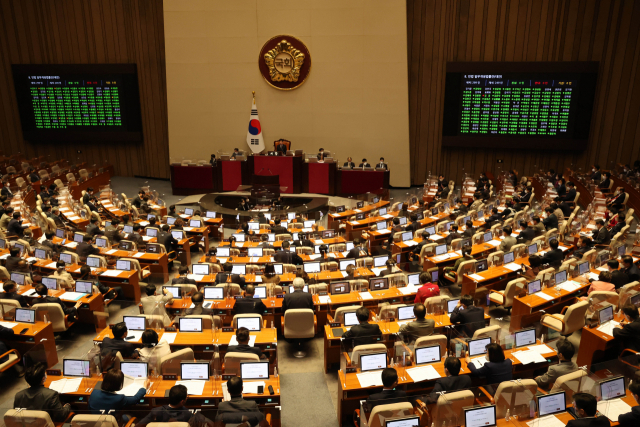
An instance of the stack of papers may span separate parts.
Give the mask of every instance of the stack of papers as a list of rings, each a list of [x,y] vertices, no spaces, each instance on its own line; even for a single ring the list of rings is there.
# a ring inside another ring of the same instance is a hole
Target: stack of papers
[[[143,241],[148,242],[154,237],[148,236],[142,236],[143,240]]]
[[[266,387],[264,381],[246,381],[244,382],[243,383],[243,394],[258,394],[258,387],[261,386],[263,387],[263,391]]]
[[[200,396],[203,394],[204,388],[206,381],[200,380],[185,380],[183,381],[176,381],[175,385],[183,385],[187,387],[187,391],[189,395],[196,395]]]
[[[137,252],[137,253],[133,255],[133,257],[138,258],[142,257],[142,256],[146,254],[143,252]]]
[[[106,254],[110,255],[116,253],[117,251],[117,249],[112,249],[107,251],[106,250]]]
[[[138,223],[142,226],[146,226],[150,224],[148,221],[141,221]]]
[[[526,423],[529,427],[565,427],[565,423],[561,421],[554,415],[551,415],[540,418],[536,418]]]
[[[483,356],[471,360],[470,363],[472,364],[478,369],[482,367],[488,362],[485,356]]]
[[[502,243],[498,240],[491,240],[487,242],[486,243],[491,245],[495,247],[496,246],[498,246]]]
[[[414,293],[416,293],[419,288],[415,286],[405,286],[407,287],[397,288],[403,295],[408,295]]]
[[[538,351],[530,350],[525,351],[512,352],[512,355],[520,361],[524,365],[532,363],[543,363],[547,361]]]
[[[590,272],[586,274],[589,279],[597,280],[599,279],[599,275],[598,275],[594,273]]]
[[[386,214],[381,216],[381,217],[388,219],[393,217],[394,216],[390,214]]]
[[[324,244],[323,240],[321,239],[317,239],[313,242],[317,245],[321,245]]]
[[[581,284],[577,282],[569,281],[563,283],[558,286],[559,288],[568,292],[572,292],[580,288]]]
[[[102,276],[111,277],[115,277],[119,275],[122,271],[120,270],[106,270],[101,274]]]
[[[552,353],[553,349],[544,344],[540,344],[540,345],[529,346],[528,349],[532,351],[538,352],[540,354],[545,354]]]
[[[503,266],[511,271],[516,271],[522,268],[520,265],[514,262],[510,263]]]
[[[440,261],[445,260],[451,257],[448,253],[447,254],[437,255],[439,256],[435,256],[432,258],[436,261]]]
[[[597,408],[600,413],[604,415],[612,421],[617,422],[619,415],[627,413],[631,411],[631,407],[625,402],[620,399],[612,399],[614,400],[598,401]]]
[[[429,237],[429,239],[435,241],[440,240],[445,238],[439,235],[435,234]]]
[[[173,344],[177,335],[177,333],[169,333],[165,332],[164,334],[163,332],[162,339],[164,340],[169,344]]]
[[[484,277],[474,273],[475,274],[471,274],[468,276],[477,281],[481,281],[485,279]]]
[[[250,337],[248,345],[252,347],[256,344],[255,343],[257,335],[250,335]],[[233,335],[230,340],[228,345],[230,346],[234,345],[238,345],[238,343],[237,339],[235,335]]]
[[[414,246],[418,244],[419,243],[414,240],[408,240],[403,242],[405,245],[410,247]]]
[[[367,387],[382,386],[383,384],[381,376],[382,371],[374,371],[372,372],[360,373],[356,374],[361,387]]]
[[[35,292],[35,288],[33,289],[28,290],[21,295],[25,296],[30,296],[34,295],[36,291]]]
[[[340,272],[343,278],[344,278],[348,276],[348,273],[346,271],[342,271]]]
[[[370,292],[362,292],[359,294],[363,301],[364,300],[369,300],[373,299],[373,297]]]
[[[262,283],[262,276],[260,276],[256,275],[254,280],[255,280],[256,283]],[[204,277],[203,275],[202,277]]]
[[[612,320],[601,325],[597,328],[597,330],[606,334],[610,336],[613,336],[613,330],[619,323],[617,322]]]
[[[60,299],[65,300],[69,300],[76,301],[82,298],[88,294],[76,292],[66,292],[60,296]]]
[[[79,244],[76,242],[67,242],[65,245],[65,246],[73,248],[74,248]]]
[[[142,335],[144,331],[138,330],[128,330],[127,333],[127,337],[125,337],[125,341],[130,342],[136,342],[140,340]],[[132,338],[127,338],[130,337]]]
[[[435,369],[432,365],[417,367],[406,369],[406,371],[413,380],[414,382],[418,382],[440,378],[442,377]]]
[[[322,304],[326,304],[330,303],[330,297],[329,295],[325,295],[323,296],[319,296],[318,298],[320,303]]]
[[[78,391],[80,385],[82,381],[82,378],[64,378],[59,380],[51,382],[49,386],[49,389],[57,391],[59,394],[68,393],[72,393]]]
[[[136,394],[140,389],[145,387],[146,378],[137,378],[131,377],[127,375],[124,375],[124,384],[122,389],[115,393],[131,397],[136,395]]]
[[[198,281],[202,281],[203,280],[205,276],[204,275],[189,274],[188,273],[187,278],[190,279]]]
[[[310,254],[312,255],[308,255],[311,260],[315,260],[320,258],[321,256],[321,254]]]
[[[386,270],[386,267],[374,267],[376,268],[371,268],[371,271],[375,274],[373,275],[377,276],[379,275],[381,271]]]
[[[377,233],[382,234],[386,234],[391,233],[391,230],[387,229],[383,229],[379,230],[376,230]]]
[[[549,301],[554,299],[554,297],[547,294],[541,291],[533,294],[534,295],[546,300]]]

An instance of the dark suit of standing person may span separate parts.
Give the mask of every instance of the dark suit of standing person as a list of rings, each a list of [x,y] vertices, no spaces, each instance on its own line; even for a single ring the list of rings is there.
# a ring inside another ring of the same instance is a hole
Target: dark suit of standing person
[[[59,397],[59,393],[44,386],[46,378],[46,367],[42,362],[38,362],[26,369],[25,378],[30,387],[20,391],[15,395],[13,408],[24,408],[28,410],[33,410],[46,411],[54,422],[61,422],[65,420],[70,412],[70,404],[62,405]]]
[[[353,346],[373,343],[373,336],[380,336],[382,333],[378,325],[367,323],[370,315],[369,309],[365,307],[361,307],[356,310],[356,314],[359,324],[354,326],[342,335],[344,339],[348,339],[353,338]]]
[[[245,400],[242,395],[243,387],[243,382],[240,377],[235,376],[227,381],[227,389],[231,399],[220,403],[217,411],[216,422],[221,421],[227,423],[234,423],[239,419],[234,419],[234,417],[240,416],[240,423],[243,415],[249,418],[250,425],[257,425],[265,416],[261,413],[257,403],[253,400]]]
[[[303,279],[298,277],[293,280],[294,292],[289,294],[285,295],[283,303],[283,314],[289,309],[313,309],[314,307],[313,299],[310,293],[303,291],[305,283]]]
[[[467,294],[463,295],[451,314],[450,319],[451,323],[460,324],[463,332],[467,333],[467,336],[472,337],[475,331],[484,327],[484,310],[480,307],[473,306],[473,297]]]

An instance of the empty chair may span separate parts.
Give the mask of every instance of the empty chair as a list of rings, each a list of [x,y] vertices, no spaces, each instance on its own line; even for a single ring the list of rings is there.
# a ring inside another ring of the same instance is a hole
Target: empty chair
[[[297,344],[297,349],[293,356],[300,358],[304,357],[307,353],[302,350],[302,342],[311,339],[315,336],[317,326],[317,322],[312,309],[288,309],[285,313],[282,327],[284,335],[287,340],[292,340]]]
[[[438,397],[435,408],[433,409],[432,420],[438,426],[442,426],[445,420],[447,425],[461,425],[463,410],[464,407],[472,406],[474,403],[474,393],[470,390],[464,390],[455,392],[447,393]]]
[[[260,359],[258,355],[253,353],[231,352],[226,352],[224,359],[224,374],[233,374],[240,375],[240,362],[246,362],[259,361]]]
[[[536,394],[537,390],[537,384],[535,380],[531,379],[523,379],[516,381],[505,381],[500,383],[493,398],[496,406],[496,418],[504,418],[508,409],[513,414],[528,414],[531,401]]]
[[[160,360],[160,368],[161,374],[180,374],[180,361],[194,361],[194,354],[193,349],[189,348],[185,348],[180,350],[163,357]]]
[[[526,279],[522,278],[519,278],[508,282],[505,291],[497,291],[491,290],[489,296],[489,301],[502,306],[510,312],[513,305],[513,301],[516,296],[521,292],[526,284]]]
[[[541,319],[541,324],[551,329],[558,331],[562,335],[569,336],[575,331],[582,328],[585,323],[585,316],[588,306],[588,301],[581,301],[569,306],[564,307],[561,314],[544,314]]]
[[[4,416],[4,423],[6,427],[55,427],[55,425],[51,419],[48,412],[44,411],[28,410],[23,410],[9,409]]]
[[[397,403],[393,403],[384,405],[376,405],[372,410],[367,423],[368,427],[385,427],[387,419],[393,419],[413,415],[414,411],[412,404],[408,402],[401,402]]]
[[[415,342],[414,349],[431,346],[436,345],[436,344],[440,346],[440,354],[444,356],[447,349],[447,336],[439,334],[438,335],[434,335],[423,337],[418,338]]]

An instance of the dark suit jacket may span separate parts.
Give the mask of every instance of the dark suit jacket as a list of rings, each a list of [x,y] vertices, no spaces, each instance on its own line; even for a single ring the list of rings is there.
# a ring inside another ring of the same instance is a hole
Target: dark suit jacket
[[[553,249],[547,252],[542,258],[543,264],[548,264],[555,267],[561,265],[564,258],[564,254],[562,250],[558,248],[559,249]]]
[[[246,286],[246,282],[244,278],[237,274],[226,273],[224,272],[219,272],[221,273],[217,273],[215,282],[216,284],[227,283],[227,277],[231,275],[231,282],[234,283],[238,284],[244,289]]]
[[[468,367],[471,371],[472,375],[482,376],[486,377],[485,384],[497,384],[506,381],[510,381],[512,378],[512,359],[507,359],[504,361],[499,363],[487,362],[484,366],[479,369],[475,367],[475,364],[469,364]]]
[[[285,295],[283,302],[283,313],[290,309],[314,309],[313,299],[310,293],[308,293],[301,291],[293,291],[295,292]]]
[[[9,199],[13,198],[13,194],[8,187],[4,186],[0,191],[1,196],[5,196]]]
[[[96,255],[100,254],[100,249],[96,247],[94,247],[90,244],[85,242],[79,242],[76,248],[76,252],[81,259],[85,259],[90,255]]]
[[[636,265],[634,264],[633,263],[631,267],[627,269],[623,269],[623,272],[627,274],[629,278],[630,281],[636,281],[640,280],[640,271]]]
[[[200,413],[194,414],[186,407],[174,408],[168,405],[164,405],[164,406],[153,408],[150,413],[136,424],[137,427],[145,426],[150,423],[155,422],[165,423],[168,422],[189,422],[193,416],[196,416]]]
[[[102,347],[101,354],[106,355],[110,353],[114,354],[119,351],[124,358],[130,358],[136,350],[136,344],[127,342],[122,339],[117,339],[106,337],[102,343]]]
[[[368,252],[366,249],[362,249],[359,247],[353,247],[349,252],[346,257],[347,258],[357,259],[359,258],[368,256]],[[361,249],[365,254],[366,255],[361,255],[360,253]]]
[[[353,168],[355,167],[355,163],[353,162],[345,162],[342,167]]]
[[[611,424],[608,418],[602,415],[595,417],[583,418],[573,419],[569,421],[566,425],[566,427],[610,427]]]
[[[197,285],[197,283],[194,279],[190,279],[185,276],[182,276],[172,279],[172,284],[190,284]]]
[[[638,340],[638,336],[640,336],[640,319],[637,319],[632,322],[628,324],[623,326],[623,328],[613,328],[613,337],[620,342],[623,349],[630,349],[637,352],[640,351],[640,340]]]
[[[121,241],[124,237],[123,234],[118,231],[116,227],[110,225],[105,228],[105,235],[109,240],[111,244],[117,243]],[[158,239],[159,244],[160,243],[160,239]]]
[[[25,297],[15,292],[10,293],[2,292],[0,294],[0,299],[10,299],[18,301],[20,303],[21,307],[28,307]]]
[[[7,226],[7,232],[10,233],[15,234],[19,236],[23,236],[24,234],[24,227],[22,226],[22,222],[12,218],[9,222]]]
[[[160,231],[156,236],[157,242],[164,245],[167,252],[175,251],[178,245],[178,241],[173,237],[171,233]]]
[[[271,228],[271,232],[277,234],[290,234],[286,228],[281,226],[274,226]]]
[[[203,307],[201,303],[192,308],[189,308],[185,310],[185,315],[211,315],[215,312],[212,309]]]
[[[446,237],[445,241],[447,245],[450,245],[453,240],[455,239],[462,238],[463,236],[463,235],[457,232],[452,232]]]
[[[448,392],[470,388],[472,385],[472,381],[470,375],[459,375],[455,376],[444,377],[437,379],[430,397],[431,402],[434,403],[437,401],[438,396],[437,392],[443,391]]]
[[[277,152],[283,154],[281,155],[286,155],[287,149],[286,145],[284,144],[279,144],[276,146],[276,150]]]
[[[237,397],[232,397],[230,401],[225,401],[220,403],[218,409],[218,414],[216,420],[224,413],[233,412],[260,412],[259,408],[256,402],[252,400],[246,400],[239,396]]]
[[[146,388],[140,388],[135,396],[125,396],[125,395],[108,392],[101,390],[94,389],[90,395],[89,400],[89,406],[93,411],[102,410],[121,409],[137,403],[146,393]]]
[[[640,406],[635,406],[631,408],[631,412],[625,414],[619,415],[618,420],[620,427],[637,427],[640,423]]]
[[[542,223],[545,225],[547,231],[548,230],[559,227],[558,226],[558,219],[555,214],[551,213],[548,217],[543,219]]]
[[[358,325],[356,325],[344,333],[342,337],[345,339],[351,338],[355,338],[353,344],[354,346],[358,345],[362,345],[369,344],[373,343],[373,337],[382,335],[382,332],[377,324],[361,323]]]
[[[370,167],[372,166],[368,163],[360,163],[358,167],[362,168],[363,167]]]
[[[142,245],[144,244],[144,240],[142,236],[138,233],[137,232],[133,232],[128,235],[126,240],[128,240],[136,243],[136,246]]]
[[[388,170],[388,167],[386,163],[382,163],[382,166],[379,161],[378,163],[376,163],[374,167],[377,168],[382,168],[386,170]]]
[[[253,313],[258,314],[264,314],[266,310],[266,306],[265,306],[260,298],[246,297],[242,297],[244,298],[236,300],[234,308],[234,312],[237,314],[249,314]]]
[[[63,422],[70,413],[70,407],[64,407],[60,401],[58,392],[42,386],[35,386],[20,391],[15,395],[13,408],[25,408],[29,410],[40,410],[48,412],[54,422]]]
[[[596,170],[591,176],[590,179],[595,180],[597,182],[601,180],[601,174],[600,170]]]
[[[627,284],[631,282],[631,280],[629,280],[629,276],[621,270],[616,270],[612,272],[612,276],[611,283],[614,284],[615,288],[618,289]]]
[[[606,226],[602,226],[598,231],[593,233],[594,240],[593,240],[595,244],[609,244],[611,239],[611,237],[608,230]]]
[[[569,189],[563,197],[560,198],[564,201],[566,201],[573,202],[575,198],[577,193],[574,187],[573,189]]]
[[[367,400],[367,402],[370,406],[372,401],[378,401],[388,399],[402,398],[407,396],[405,390],[397,390],[383,390],[378,393],[371,394]],[[371,409],[378,405],[373,405],[369,407]],[[380,404],[384,404],[382,401]]]
[[[278,251],[274,254],[274,258],[277,263],[282,263],[298,265],[303,265],[303,260],[299,255],[294,252],[286,251]]]
[[[95,224],[89,224],[86,228],[86,233],[92,237],[96,235],[104,235],[104,232]]]
[[[262,352],[260,348],[258,347],[252,347],[246,344],[244,345],[240,345],[228,346],[227,351],[227,353],[231,352],[248,353],[256,354],[258,357],[262,357]]]
[[[472,228],[474,227],[469,227],[463,232],[462,237],[465,238],[472,238],[475,233],[476,233],[476,229]]]
[[[526,227],[526,228],[519,233],[518,238],[525,242],[529,242],[533,240],[534,237],[535,239],[535,230],[529,226]]]
[[[476,330],[484,327],[484,311],[481,307],[471,306],[465,309],[463,305],[455,308],[451,314],[450,319],[451,323],[457,323],[461,324],[463,329],[470,338]]]

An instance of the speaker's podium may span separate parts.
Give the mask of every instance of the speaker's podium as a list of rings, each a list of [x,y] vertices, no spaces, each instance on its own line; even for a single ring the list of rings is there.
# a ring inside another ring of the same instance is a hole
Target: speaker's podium
[[[288,187],[280,186],[280,182],[279,175],[273,175],[268,171],[263,174],[263,169],[258,173],[252,175],[252,185],[247,185],[239,186],[237,191],[250,191],[251,195],[251,202],[255,205],[270,205],[271,201],[278,198],[282,192],[286,192]]]

